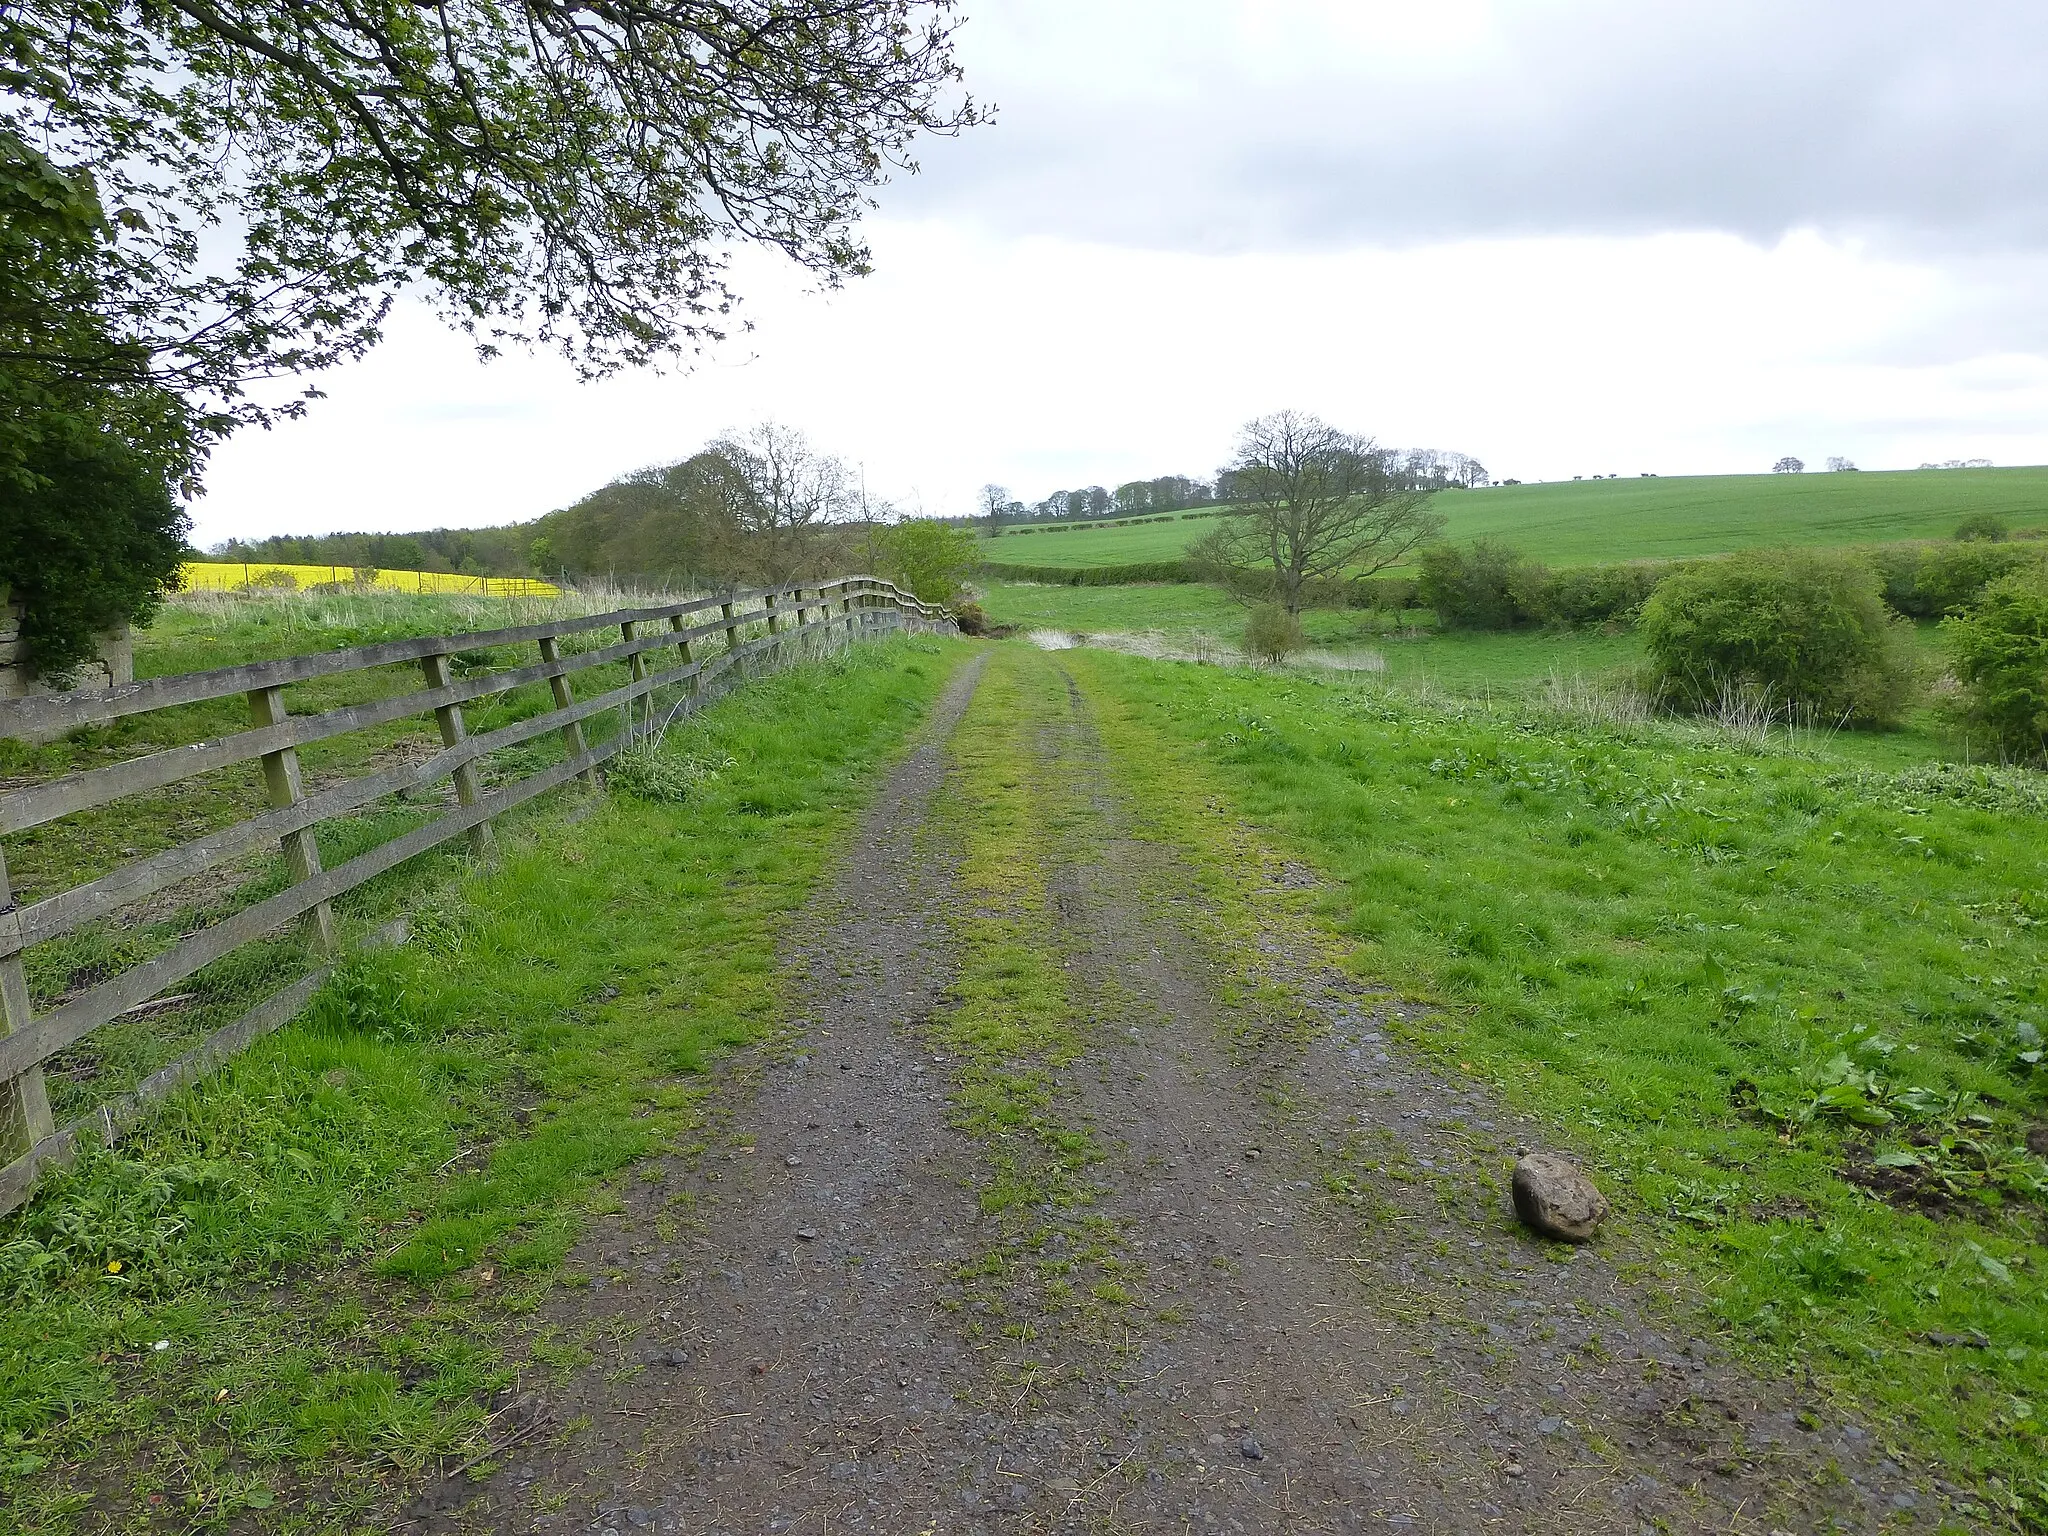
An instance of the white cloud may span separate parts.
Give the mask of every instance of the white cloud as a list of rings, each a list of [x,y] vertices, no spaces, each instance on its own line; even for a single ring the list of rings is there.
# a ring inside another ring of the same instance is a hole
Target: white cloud
[[[962,511],[989,478],[1032,498],[1058,487],[1215,468],[1248,415],[1295,404],[1398,444],[1461,449],[1516,477],[1757,470],[1787,451],[1815,462],[1841,452],[1871,467],[1954,457],[2048,461],[2048,102],[2048,9],[1993,0],[1960,9],[1913,0],[1680,0],[1650,8],[1614,0],[1326,0],[1006,0],[981,6],[963,36],[970,83],[1004,108],[997,127],[923,150],[929,175],[889,189],[872,234],[879,272],[838,294],[813,293],[779,258],[749,253],[740,268],[755,327],[690,374],[579,385],[557,360],[513,357],[485,368],[420,310],[402,310],[377,354],[329,376],[308,420],[237,438],[221,451],[198,515],[200,537],[493,522],[537,516],[638,465],[682,456],[725,427],[774,416],[865,467],[875,491],[929,510]]]
[[[931,174],[899,192],[902,208],[978,219],[992,228],[1180,248],[1279,248],[1306,244],[1438,240],[1477,235],[1729,230],[1766,242],[1805,226],[1964,250],[1992,242],[2038,251],[2047,245],[2048,11],[2032,0],[1803,0],[1462,0],[1426,5],[1349,0],[1033,0],[984,6],[962,36],[970,79],[1006,110],[998,129],[929,156]]]

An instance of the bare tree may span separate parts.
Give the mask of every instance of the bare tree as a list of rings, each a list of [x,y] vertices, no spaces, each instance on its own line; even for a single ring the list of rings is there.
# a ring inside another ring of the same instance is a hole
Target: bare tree
[[[1452,453],[1445,456],[1448,469],[1449,482],[1467,489],[1481,488],[1489,485],[1491,481],[1489,473],[1480,461],[1462,453]]]
[[[826,524],[854,510],[856,500],[847,468],[841,461],[818,451],[800,431],[767,421],[742,433],[727,434],[709,448],[733,466],[746,490],[735,510],[756,573],[769,584],[782,584],[803,572]]]
[[[1286,410],[1254,420],[1241,429],[1234,459],[1226,472],[1237,508],[1190,552],[1195,559],[1239,587],[1244,574],[1256,572],[1262,584],[1270,571],[1271,594],[1290,614],[1301,611],[1305,586],[1313,580],[1338,576],[1370,576],[1397,563],[1441,530],[1445,519],[1430,510],[1428,492],[1397,489],[1388,458],[1371,440],[1345,433],[1309,414]]]
[[[1854,472],[1858,469],[1853,461],[1845,457],[1835,456],[1827,459],[1827,469],[1833,473]]]
[[[992,536],[999,531],[1012,503],[1011,492],[1005,487],[991,483],[983,486],[979,492],[978,503],[978,512],[987,519],[989,532]]]

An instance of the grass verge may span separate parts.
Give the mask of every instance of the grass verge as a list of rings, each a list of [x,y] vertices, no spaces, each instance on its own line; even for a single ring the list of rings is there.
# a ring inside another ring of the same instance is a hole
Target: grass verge
[[[1868,1416],[1900,1456],[1936,1464],[2016,1523],[2048,1524],[2048,1255],[2047,1070],[2042,1066],[2044,793],[2033,776],[1942,766],[1877,771],[1836,755],[1745,743],[1682,725],[1589,722],[1304,677],[1274,679],[1076,651],[1063,658],[1090,695],[1119,773],[1150,818],[1221,877],[1250,856],[1240,816],[1333,876],[1324,916],[1356,944],[1359,969],[1440,1005],[1416,1043],[1447,1063],[1469,1063],[1584,1153],[1618,1198],[1618,1237],[1683,1305],[1699,1306],[1730,1345],[1774,1368],[1807,1375],[1845,1411]]]
[[[1025,1348],[1028,1357],[1004,1360],[999,1378],[1006,1386],[1048,1387],[1054,1376],[1027,1351],[1046,1325],[1075,1330],[1099,1349],[1114,1348],[1110,1320],[1129,1302],[1135,1278],[1116,1227],[1093,1209],[1099,1194],[1091,1173],[1103,1151],[1078,1118],[1061,1074],[1080,1063],[1090,1030],[1105,1026],[1097,1000],[1077,996],[1050,887],[1053,871],[1085,810],[1070,804],[1061,784],[1040,766],[1044,733],[1064,709],[1064,699],[1042,686],[1052,671],[1036,653],[1009,646],[995,654],[952,742],[950,775],[935,807],[934,832],[954,860],[960,900],[950,923],[958,968],[946,1008],[928,1025],[929,1037],[953,1059],[953,1123],[981,1145],[987,1168],[978,1197],[999,1236],[958,1273],[970,1334],[993,1333]]]
[[[757,1037],[777,1015],[775,937],[814,885],[877,771],[895,754],[967,647],[925,640],[884,642],[756,684],[671,733],[667,749],[698,765],[679,804],[615,796],[534,818],[506,840],[501,862],[414,904],[415,942],[353,961],[307,1016],[173,1101],[116,1151],[94,1151],[26,1210],[0,1224],[0,1499],[25,1533],[70,1530],[87,1511],[110,1529],[142,1529],[168,1517],[187,1527],[348,1530],[382,1523],[424,1475],[488,1452],[490,1411],[521,1370],[556,1346],[527,1322],[591,1212],[607,1207],[606,1177],[699,1125],[704,1071],[724,1050]]]

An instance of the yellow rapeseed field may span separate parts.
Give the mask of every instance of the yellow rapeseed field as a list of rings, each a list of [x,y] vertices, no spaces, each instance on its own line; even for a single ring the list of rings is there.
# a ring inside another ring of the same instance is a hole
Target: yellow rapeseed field
[[[558,597],[560,589],[551,583],[537,579],[400,570],[386,570],[338,565],[310,565],[251,562],[190,562],[183,567],[183,588],[200,591],[234,591],[350,585],[419,593],[458,593],[512,597]]]

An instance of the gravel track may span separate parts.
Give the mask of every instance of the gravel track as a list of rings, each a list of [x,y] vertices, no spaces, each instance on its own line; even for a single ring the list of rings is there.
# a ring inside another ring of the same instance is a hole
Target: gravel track
[[[1042,1321],[1027,1342],[981,1327],[961,1268],[1003,1239],[977,1204],[981,1150],[949,1122],[949,1067],[919,1028],[946,1005],[955,962],[947,921],[960,899],[930,816],[948,774],[947,744],[978,686],[986,652],[955,679],[918,747],[888,781],[836,876],[792,931],[790,1031],[729,1069],[706,1147],[646,1166],[574,1261],[603,1282],[553,1293],[546,1320],[594,1356],[565,1376],[529,1383],[514,1422],[532,1425],[483,1483],[452,1485],[417,1512],[426,1529],[599,1533],[1245,1531],[1588,1532],[1932,1529],[1944,1490],[1912,1483],[1858,1426],[1812,1413],[1794,1384],[1758,1382],[1682,1333],[1624,1276],[1626,1254],[1550,1248],[1514,1225],[1503,1187],[1506,1164],[1538,1131],[1405,1051],[1388,1027],[1406,1006],[1330,971],[1278,910],[1250,968],[1296,1000],[1286,1027],[1253,1014],[1183,916],[1198,896],[1173,850],[1133,830],[1078,686],[1042,721],[1032,755],[1037,786],[1073,811],[1048,838],[1059,950],[1088,1022],[1085,1058],[1059,1074],[1064,1112],[1105,1150],[1088,1216],[1111,1222],[1137,1297],[1087,1326]],[[1037,1241],[1066,1240],[1053,1216]]]

